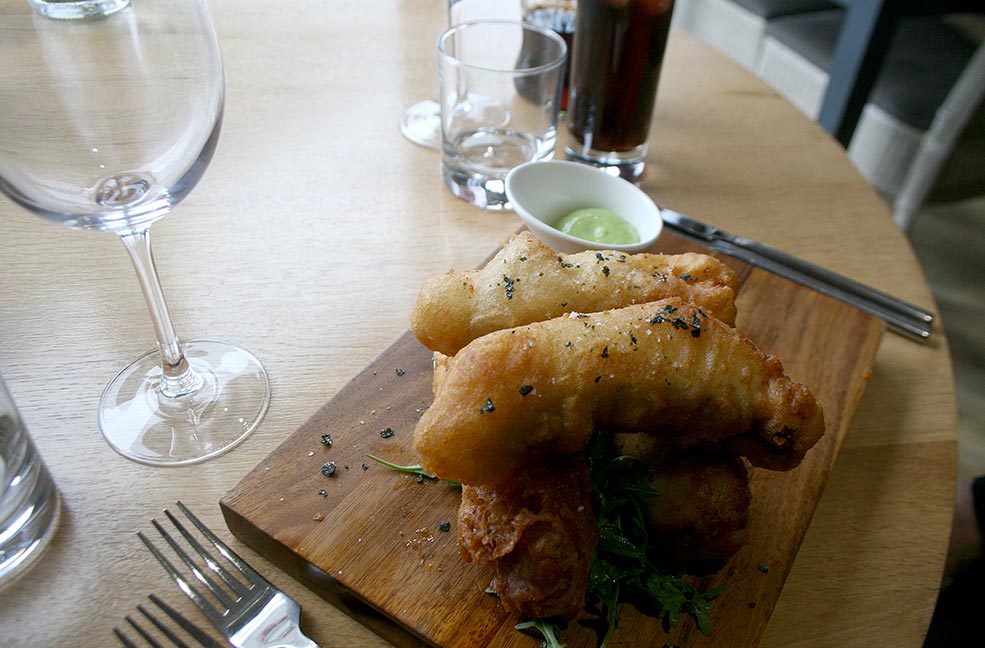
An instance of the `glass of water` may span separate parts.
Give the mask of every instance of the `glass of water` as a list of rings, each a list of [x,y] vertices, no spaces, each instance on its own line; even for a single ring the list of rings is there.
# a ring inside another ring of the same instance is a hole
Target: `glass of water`
[[[441,149],[441,129],[440,106],[437,100],[427,99],[413,104],[402,113],[400,119],[401,132],[410,141],[421,146],[437,150]],[[447,0],[447,22],[444,28],[453,27],[467,21],[482,19],[520,19],[520,5],[512,1],[496,0]],[[488,113],[490,120],[504,120],[506,108],[491,99],[475,97],[473,101],[475,105]]]
[[[557,138],[557,126],[567,48],[563,39],[554,31],[534,24],[507,20],[479,20],[466,22],[444,32],[438,41],[439,80],[442,128],[442,174],[445,184],[454,195],[476,206],[490,210],[511,209],[505,190],[505,178],[510,170],[524,163],[553,157]],[[477,97],[506,106],[506,115],[491,115],[476,102]]]
[[[8,584],[21,574],[40,557],[55,532],[60,514],[60,501],[58,492],[47,469],[29,437],[11,396],[0,376],[0,586]]]
[[[129,4],[130,0],[28,0],[28,2],[37,13],[48,18],[70,20],[91,18],[109,15],[124,8]]]
[[[106,16],[75,20],[50,19],[34,14],[22,0],[1,0],[5,32],[0,47],[0,191],[34,214],[60,225],[79,230],[110,232],[118,235],[130,257],[149,309],[158,347],[125,367],[103,391],[98,414],[100,429],[111,446],[126,458],[155,466],[199,462],[236,446],[257,426],[269,403],[268,377],[260,361],[249,352],[231,344],[204,340],[182,341],[177,337],[155,267],[150,240],[150,224],[170,213],[195,187],[209,164],[219,138],[224,106],[224,77],[217,38],[205,0],[158,0],[134,3]]]

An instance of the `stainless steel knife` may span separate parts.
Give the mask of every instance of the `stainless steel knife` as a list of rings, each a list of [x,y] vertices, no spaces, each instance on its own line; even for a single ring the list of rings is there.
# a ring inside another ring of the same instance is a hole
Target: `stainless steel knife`
[[[664,225],[675,232],[715,250],[737,258],[753,266],[761,268],[849,304],[886,322],[891,330],[921,341],[927,340],[932,332],[935,317],[933,313],[853,280],[793,256],[763,243],[727,232],[674,211],[660,207]]]

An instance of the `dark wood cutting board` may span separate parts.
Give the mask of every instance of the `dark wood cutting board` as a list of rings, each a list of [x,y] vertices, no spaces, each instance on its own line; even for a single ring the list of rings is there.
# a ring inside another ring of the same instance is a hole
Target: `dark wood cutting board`
[[[418,464],[412,445],[414,425],[431,400],[431,355],[408,331],[255,468],[220,501],[229,529],[247,544],[397,646],[482,647],[486,646],[539,647],[541,638],[514,630],[518,619],[501,608],[496,598],[484,593],[491,573],[464,562],[457,552],[455,522],[461,491],[442,482],[401,474],[367,458],[369,453],[399,464]],[[865,386],[884,327],[883,323],[849,306],[728,257],[720,257],[741,276],[737,327],[763,350],[780,358],[789,376],[808,385],[823,405],[828,432],[797,469],[789,472],[751,471],[752,502],[747,543],[719,572],[693,579],[702,589],[728,582],[711,615],[713,635],[704,637],[690,618],[683,618],[672,630],[624,605],[612,646],[756,646],[764,631]],[[595,647],[595,632],[573,623],[560,637],[571,648]],[[655,246],[660,252],[707,251],[666,232]],[[334,461],[334,475],[323,475],[323,465]]]

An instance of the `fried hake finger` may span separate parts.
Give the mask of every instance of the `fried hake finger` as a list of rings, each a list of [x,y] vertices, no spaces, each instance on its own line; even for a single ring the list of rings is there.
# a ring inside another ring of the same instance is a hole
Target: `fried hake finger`
[[[435,354],[434,401],[416,425],[414,444],[426,469],[452,481],[478,485],[495,484],[521,466],[544,457],[579,452],[593,430],[647,432],[664,436],[678,449],[740,450],[753,464],[780,470],[794,467],[824,432],[822,409],[809,390],[784,375],[780,361],[764,354],[735,330],[677,298],[586,315],[576,314],[489,334],[470,343],[452,358]]]
[[[545,463],[520,472],[494,487],[462,485],[462,501],[458,512],[459,549],[464,559],[477,564],[493,564],[496,573],[490,587],[508,609],[531,618],[574,618],[584,606],[592,552],[598,540],[597,525],[590,506],[588,465],[583,457],[575,456]]]
[[[418,339],[429,349],[452,356],[472,340],[490,332],[553,318],[572,311],[591,312],[678,296],[731,325],[736,315],[734,299],[739,286],[736,274],[722,262],[708,255],[690,253],[677,255],[647,254],[630,255],[611,251],[588,251],[569,255],[559,254],[528,232],[517,234],[483,269],[463,272],[452,272],[432,279],[424,284],[411,314],[411,327]]]

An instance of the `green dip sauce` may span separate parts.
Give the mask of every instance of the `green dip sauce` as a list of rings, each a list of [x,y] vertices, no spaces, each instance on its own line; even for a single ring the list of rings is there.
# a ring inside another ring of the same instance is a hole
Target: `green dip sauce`
[[[568,214],[555,221],[552,226],[560,231],[576,237],[601,243],[621,245],[638,243],[640,239],[638,234],[631,224],[618,215],[607,209],[594,207],[579,209]]]

